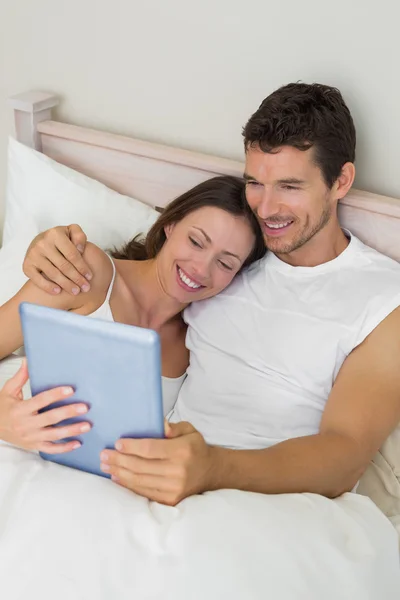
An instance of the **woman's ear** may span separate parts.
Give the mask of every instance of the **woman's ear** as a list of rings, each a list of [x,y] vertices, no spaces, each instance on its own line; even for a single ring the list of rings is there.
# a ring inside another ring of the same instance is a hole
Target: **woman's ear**
[[[175,226],[175,223],[171,223],[173,224],[169,224],[164,227],[164,231],[167,239],[169,238]]]

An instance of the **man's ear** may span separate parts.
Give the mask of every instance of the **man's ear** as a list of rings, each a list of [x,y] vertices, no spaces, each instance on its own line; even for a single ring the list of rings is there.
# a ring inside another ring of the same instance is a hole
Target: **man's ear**
[[[173,224],[169,224],[164,227],[164,231],[167,239],[169,238],[175,226],[175,223],[171,223]]]
[[[344,198],[351,188],[353,184],[355,176],[355,167],[353,163],[349,162],[342,167],[342,170],[337,180],[334,185],[336,188],[334,196],[338,200]]]

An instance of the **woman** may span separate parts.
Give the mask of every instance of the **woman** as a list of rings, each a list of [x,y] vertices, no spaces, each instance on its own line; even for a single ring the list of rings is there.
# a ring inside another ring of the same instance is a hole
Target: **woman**
[[[75,296],[63,291],[53,297],[37,288],[29,281],[13,298],[0,308],[0,360],[22,346],[23,340],[18,310],[19,304],[25,301],[70,311],[84,315],[154,329],[159,333],[161,341],[164,413],[168,413],[175,403],[188,363],[188,352],[185,346],[186,327],[180,314],[189,303],[214,296],[226,288],[241,269],[264,255],[265,247],[259,226],[245,199],[243,182],[236,177],[217,177],[202,183],[170,203],[150,230],[145,241],[133,240],[121,250],[107,254],[93,244],[88,243],[83,256],[95,275],[89,292]],[[67,452],[80,446],[77,440],[54,444],[62,439],[76,436],[90,429],[90,423],[84,422],[67,426],[53,427],[66,418],[84,414],[88,410],[84,404],[74,404],[41,413],[37,412],[54,401],[73,395],[71,388],[59,388],[39,395],[25,402],[21,402],[21,389],[28,377],[25,363],[17,375],[0,390],[0,439],[27,449],[56,453]]]

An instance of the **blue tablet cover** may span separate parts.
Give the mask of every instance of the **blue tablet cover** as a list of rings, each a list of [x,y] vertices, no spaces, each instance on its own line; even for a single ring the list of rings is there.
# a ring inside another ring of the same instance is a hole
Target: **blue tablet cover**
[[[83,421],[92,422],[92,430],[76,438],[83,444],[80,448],[67,453],[56,455],[40,453],[43,458],[64,465],[107,477],[100,469],[100,452],[106,448],[112,448],[119,437],[146,438],[164,438],[164,425],[161,380],[161,356],[159,335],[152,330],[105,321],[68,312],[23,302],[19,307],[29,372],[32,395],[60,386],[69,385],[76,391],[72,397],[52,404],[49,409],[74,402],[83,402],[89,405],[89,413],[63,421],[62,425]]]

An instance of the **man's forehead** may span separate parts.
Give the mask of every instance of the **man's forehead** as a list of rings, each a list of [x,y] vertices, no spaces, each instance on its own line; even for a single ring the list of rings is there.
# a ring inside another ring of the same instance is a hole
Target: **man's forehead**
[[[275,179],[288,178],[304,179],[315,175],[316,166],[313,159],[313,149],[301,150],[289,146],[285,146],[269,152],[264,152],[258,147],[248,149],[246,153],[245,162],[246,164],[245,171],[247,175],[256,179],[263,178],[271,178]]]

